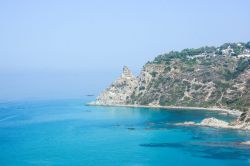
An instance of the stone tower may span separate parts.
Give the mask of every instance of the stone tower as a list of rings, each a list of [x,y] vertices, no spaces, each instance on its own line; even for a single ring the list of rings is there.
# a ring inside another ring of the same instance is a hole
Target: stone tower
[[[124,66],[123,69],[122,77],[133,77],[132,73],[127,66]]]

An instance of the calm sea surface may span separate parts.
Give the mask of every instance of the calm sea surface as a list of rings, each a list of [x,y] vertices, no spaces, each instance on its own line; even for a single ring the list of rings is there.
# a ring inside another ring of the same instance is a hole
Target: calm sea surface
[[[236,142],[250,140],[250,132],[202,127],[192,127],[174,126],[173,123],[188,121],[194,121],[198,122],[203,119],[209,117],[215,117],[226,120],[230,120],[233,118],[207,111],[178,111],[157,109],[139,108],[102,107],[88,106],[83,105],[90,99],[82,100],[64,100],[15,102],[0,103],[0,166],[85,166],[126,165],[130,166],[159,165],[177,166],[182,165],[221,166],[225,165],[230,166],[245,166],[250,165],[250,147],[239,146]]]

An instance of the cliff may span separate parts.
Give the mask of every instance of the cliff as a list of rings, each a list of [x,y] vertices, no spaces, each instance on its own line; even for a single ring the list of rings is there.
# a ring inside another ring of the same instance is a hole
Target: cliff
[[[97,98],[95,102],[92,102],[92,104],[99,105],[106,105],[123,104],[127,103],[127,101],[131,100],[132,93],[134,92],[135,86],[136,88],[138,84],[138,80],[136,79],[128,68],[129,67],[124,66],[123,71],[121,76],[116,80],[103,92]]]
[[[101,105],[132,105],[155,106],[184,106],[191,107],[218,108],[245,111],[249,110],[250,106],[250,42],[246,43],[226,43],[219,47],[203,47],[196,49],[185,49],[179,52],[177,51],[172,51],[168,53],[157,56],[153,61],[147,63],[143,68],[139,76],[135,78],[127,67],[124,67],[122,76],[112,83],[92,104]]]

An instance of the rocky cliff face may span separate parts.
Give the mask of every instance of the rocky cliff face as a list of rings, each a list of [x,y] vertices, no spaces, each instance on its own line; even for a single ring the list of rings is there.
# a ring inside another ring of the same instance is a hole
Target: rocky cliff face
[[[138,79],[138,85],[131,97],[129,103],[133,104],[148,105],[175,106],[185,106],[208,107],[215,107],[241,110],[248,109],[250,105],[250,62],[249,58],[226,57],[222,56],[217,56],[215,57],[202,57],[190,60],[184,60],[176,58],[166,62],[165,61],[158,63],[152,62],[145,65]]]
[[[250,110],[243,112],[239,118],[235,121],[232,123],[231,122],[231,126],[241,128],[239,129],[243,129],[250,130]]]
[[[124,67],[122,76],[111,84],[97,99],[94,104],[104,105],[127,104],[133,105],[166,106],[181,106],[204,107],[213,107],[240,110],[242,111],[250,109],[250,42],[246,43],[228,43],[218,47],[204,47],[196,49],[185,49],[179,52],[171,52],[157,56],[152,62],[148,62],[143,68],[139,76],[136,79],[131,73],[127,67]]]
[[[138,80],[134,77],[128,67],[124,66],[123,71],[121,76],[116,80],[103,92],[97,98],[95,102],[94,102],[90,104],[102,105],[106,105],[123,104],[127,104],[127,101],[131,100],[130,98],[131,96],[138,84]]]

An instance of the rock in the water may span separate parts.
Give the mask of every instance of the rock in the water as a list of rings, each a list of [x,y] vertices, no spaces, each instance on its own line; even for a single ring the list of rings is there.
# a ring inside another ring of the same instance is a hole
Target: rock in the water
[[[241,142],[242,145],[246,145],[250,146],[250,141],[244,141],[246,142]]]
[[[224,121],[214,118],[207,118],[203,120],[198,124],[202,126],[217,127],[226,128],[228,127],[228,123]]]
[[[213,118],[207,118],[203,120],[199,123],[190,122],[178,123],[176,125],[186,126],[195,125],[200,126],[204,126],[220,128],[236,129],[245,130],[250,130],[250,110],[245,112],[244,112],[238,119],[231,123],[226,122],[222,120],[217,119],[212,117]]]

